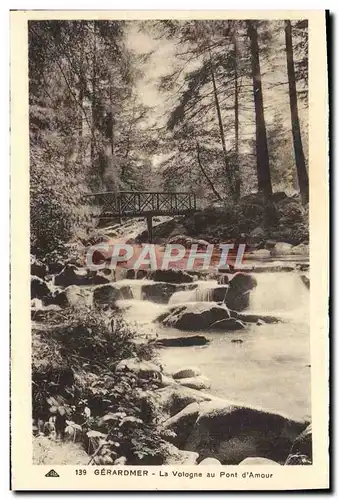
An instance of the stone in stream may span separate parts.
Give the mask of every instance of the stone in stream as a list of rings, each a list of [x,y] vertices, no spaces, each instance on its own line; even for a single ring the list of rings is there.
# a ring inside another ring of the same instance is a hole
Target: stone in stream
[[[215,398],[211,395],[205,394],[193,389],[175,384],[153,391],[149,396],[160,412],[168,418],[178,413],[191,403],[200,403],[206,401],[210,401]]]
[[[236,465],[248,457],[261,457],[276,461],[280,463],[284,463],[294,440],[305,427],[307,423],[293,420],[279,414],[243,406],[226,401],[216,399],[208,402],[192,403],[165,422],[165,427],[175,432],[176,436],[173,443],[188,450],[197,452],[202,459],[212,456],[225,465]]]
[[[148,273],[148,278],[158,282],[162,282],[179,284],[182,283],[192,283],[194,279],[191,275],[184,271],[180,269],[166,269],[168,270],[157,269]]]
[[[205,336],[199,335],[191,335],[193,336],[172,337],[164,338],[160,338],[155,341],[156,346],[167,347],[179,347],[196,346],[207,345],[210,341]]]
[[[246,327],[245,323],[244,323],[238,319],[232,318],[226,318],[228,319],[224,319],[214,322],[210,327],[211,330],[228,331],[244,330]]]
[[[165,326],[177,328],[186,331],[193,331],[206,330],[216,321],[223,319],[229,318],[230,316],[229,310],[224,306],[219,306],[213,303],[193,303],[183,306],[179,306],[172,311],[168,316],[163,319],[163,323]]]
[[[184,378],[178,379],[177,382],[178,383],[183,386],[193,389],[197,390],[201,390],[210,389],[211,385],[211,384],[210,380],[206,377],[201,375],[199,376],[195,376]]]
[[[309,290],[310,287],[310,281],[309,277],[308,277],[305,275],[301,275],[300,277],[302,281]]]
[[[229,283],[229,288],[226,297],[226,301],[227,307],[233,310],[241,311],[249,306],[249,295],[251,290],[257,286],[257,280],[251,275],[243,272],[235,273]]]
[[[197,367],[186,367],[188,368],[184,368],[173,373],[173,375],[172,375],[174,379],[181,379],[191,377],[201,376],[201,370]]]
[[[126,299],[132,299],[133,295],[132,291],[129,286],[120,286],[116,284],[111,283],[106,285],[100,285],[95,288],[93,294],[93,301],[96,306],[100,308],[104,308],[107,306],[114,306],[114,304],[117,300]]]
[[[157,282],[155,283],[147,284],[142,286],[142,295],[144,300],[149,300],[153,302],[158,303],[167,304],[171,296],[178,291],[182,291],[196,288],[198,286],[195,284],[178,284],[163,282]]]
[[[240,320],[241,321],[248,323],[256,323],[260,322],[260,324],[273,324],[281,322],[282,321],[278,318],[274,316],[262,315],[253,314],[241,313],[237,313],[236,318]]]

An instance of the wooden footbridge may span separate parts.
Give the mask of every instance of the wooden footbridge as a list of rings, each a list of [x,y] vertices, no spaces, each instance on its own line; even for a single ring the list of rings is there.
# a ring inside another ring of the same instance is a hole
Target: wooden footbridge
[[[101,192],[89,194],[84,196],[92,199],[92,203],[101,207],[100,220],[111,220],[117,218],[120,220],[125,217],[145,217],[147,221],[147,225],[149,237],[149,241],[152,241],[152,217],[162,215],[183,215],[195,212],[197,210],[195,193],[187,192],[152,192],[130,191],[122,191],[117,193],[111,192]]]

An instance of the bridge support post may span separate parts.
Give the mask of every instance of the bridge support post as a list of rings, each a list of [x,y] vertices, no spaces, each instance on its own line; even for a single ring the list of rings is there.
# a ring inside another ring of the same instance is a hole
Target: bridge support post
[[[149,243],[152,243],[153,234],[152,227],[152,215],[148,215],[146,218],[147,222],[148,238]]]

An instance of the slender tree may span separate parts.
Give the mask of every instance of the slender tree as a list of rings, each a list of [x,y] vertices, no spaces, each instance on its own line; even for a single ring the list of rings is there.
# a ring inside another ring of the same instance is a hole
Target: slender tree
[[[268,201],[272,194],[272,187],[270,174],[266,127],[264,112],[264,108],[261,78],[257,26],[255,21],[247,21],[247,31],[250,42],[251,56],[251,63],[254,101],[255,113],[256,137],[257,172],[258,178],[258,190],[263,192],[266,200]]]
[[[291,123],[293,139],[295,157],[300,193],[302,201],[304,204],[308,203],[309,197],[309,182],[302,142],[298,110],[298,105],[296,87],[296,81],[294,64],[293,53],[292,32],[291,21],[287,20],[285,22],[285,31],[286,53],[289,91],[289,96],[291,116]]]

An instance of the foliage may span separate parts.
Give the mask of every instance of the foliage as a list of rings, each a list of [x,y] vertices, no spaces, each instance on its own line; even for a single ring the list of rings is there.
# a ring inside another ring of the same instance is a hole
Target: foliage
[[[110,320],[103,318],[102,313],[89,309],[78,311],[70,309],[63,312],[62,324],[57,323],[45,330],[34,332],[33,339],[33,358],[32,362],[33,374],[33,416],[36,421],[41,420],[45,423],[43,431],[60,433],[63,438],[74,441],[81,441],[92,456],[92,463],[111,464],[119,457],[125,457],[128,463],[141,463],[146,458],[160,464],[166,446],[158,420],[156,409],[148,397],[148,391],[153,388],[154,380],[140,379],[131,372],[115,373],[114,369],[116,362],[129,357],[143,355],[143,351],[133,341],[136,332],[120,317],[116,316]],[[147,357],[151,354],[148,348]]]

